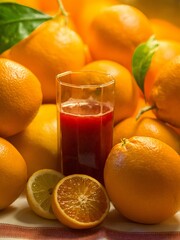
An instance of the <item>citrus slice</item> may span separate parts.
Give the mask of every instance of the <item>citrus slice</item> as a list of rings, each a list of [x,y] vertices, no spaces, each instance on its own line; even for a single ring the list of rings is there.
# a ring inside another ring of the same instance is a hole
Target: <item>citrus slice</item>
[[[95,179],[89,176],[81,174],[75,174],[64,177],[62,180],[61,179],[54,189],[52,196],[52,208],[54,213],[59,221],[70,228],[79,229],[91,228],[98,225],[104,220],[107,215],[109,211],[110,204],[109,199],[105,190],[102,184]]]
[[[27,183],[26,194],[28,203],[32,210],[38,215],[45,218],[50,219],[56,219],[51,207],[51,196],[54,188],[59,181],[63,178],[62,174],[54,170],[50,169],[41,169],[32,174]]]

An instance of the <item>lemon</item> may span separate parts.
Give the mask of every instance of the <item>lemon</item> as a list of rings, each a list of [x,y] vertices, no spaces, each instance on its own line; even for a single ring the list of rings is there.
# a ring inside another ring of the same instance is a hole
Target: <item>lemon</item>
[[[63,176],[60,172],[50,169],[42,169],[33,173],[29,179],[27,183],[26,194],[29,205],[34,212],[38,215],[44,218],[51,219],[56,219],[51,207],[51,197],[53,190],[56,185],[63,177]]]

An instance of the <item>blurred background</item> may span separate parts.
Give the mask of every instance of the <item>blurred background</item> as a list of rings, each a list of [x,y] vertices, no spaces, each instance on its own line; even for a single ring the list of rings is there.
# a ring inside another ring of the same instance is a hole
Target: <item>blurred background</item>
[[[121,3],[129,4],[138,8],[142,11],[150,18],[160,18],[168,20],[177,25],[180,26],[180,0],[120,0]]]

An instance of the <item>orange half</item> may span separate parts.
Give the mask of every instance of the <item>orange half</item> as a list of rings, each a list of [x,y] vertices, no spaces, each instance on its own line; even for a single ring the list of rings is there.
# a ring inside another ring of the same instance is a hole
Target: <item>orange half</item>
[[[63,178],[56,186],[53,192],[52,199],[52,208],[54,213],[59,221],[70,228],[79,229],[91,228],[98,225],[104,220],[107,215],[109,211],[110,203],[105,189],[102,184],[95,179],[89,176],[80,174],[74,174]]]

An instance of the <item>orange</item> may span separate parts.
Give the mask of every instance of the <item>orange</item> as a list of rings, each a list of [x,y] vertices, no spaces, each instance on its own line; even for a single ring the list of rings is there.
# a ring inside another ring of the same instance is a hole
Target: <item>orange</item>
[[[89,26],[94,17],[101,9],[107,6],[109,6],[113,4],[118,3],[118,0],[97,0],[99,1],[93,0],[79,0],[75,2],[74,0],[61,0],[62,3],[65,9],[69,14],[75,24],[76,27],[78,32],[85,41],[87,38],[87,33],[86,35]],[[43,12],[52,15],[58,14],[57,13],[59,9],[58,0],[45,1],[43,0],[29,0],[26,4],[27,0],[16,0],[24,5],[28,5],[33,7]],[[78,11],[76,6],[76,5],[78,5]],[[34,4],[34,1],[36,1],[36,4]]]
[[[180,8],[179,1],[165,0],[167,1],[161,0],[155,1],[153,5],[152,2],[152,0],[127,0],[121,0],[121,2],[127,3],[136,7],[142,11],[148,18],[154,18],[165,19],[177,25],[177,26],[180,24],[179,13]]]
[[[145,78],[145,96],[148,101],[152,88],[153,84],[160,70],[164,64],[173,58],[178,55],[180,55],[180,42],[164,40],[165,41],[159,41],[159,45],[158,49],[155,53],[153,57],[148,71]]]
[[[58,2],[57,0],[46,1],[42,0],[27,0],[29,1],[25,0],[10,0],[26,6],[29,7],[33,8],[39,11],[41,11],[45,13],[53,15],[58,12],[59,7]]]
[[[78,32],[81,36],[85,42],[87,42],[89,37],[88,30],[94,18],[102,9],[108,6],[110,6],[119,2],[118,0],[97,0],[99,1],[93,0],[78,0],[78,12],[77,9],[76,10],[75,5],[74,0],[64,0],[63,3],[67,11],[69,11],[69,13],[73,20],[76,26]]]
[[[58,155],[57,144],[57,125],[56,104],[42,104],[36,116],[26,129],[20,133],[10,137],[8,139],[17,149],[21,154],[25,160],[27,165],[28,173],[28,178],[35,172],[40,169],[47,168],[56,170],[57,168]]]
[[[40,8],[39,1],[37,0],[27,0],[29,1],[25,0],[13,0],[18,3],[32,8],[39,9]]]
[[[7,137],[15,134],[23,130],[28,126],[35,116],[41,104],[42,100],[42,93],[40,84],[38,80],[34,74],[29,70],[23,66],[13,61],[4,58],[0,58],[0,119],[0,137]]]
[[[26,195],[28,203],[31,209],[38,215],[44,218],[49,219],[56,219],[56,218],[52,210],[51,203],[51,201],[53,190],[58,182],[64,177],[61,173],[51,169],[42,169],[33,173],[29,179],[28,180],[26,188]]]
[[[148,106],[148,105],[145,100],[143,96],[140,95],[138,99],[136,108],[135,110],[131,116],[135,118],[137,118],[139,113],[141,109]],[[143,118],[144,116],[148,117],[155,118],[155,116],[153,112],[151,111],[153,110],[151,110],[146,112],[143,114]]]
[[[60,180],[54,189],[52,197],[52,208],[54,213],[61,223],[71,228],[80,229],[91,228],[96,226],[100,224],[104,220],[108,213],[110,205],[108,197],[104,188],[97,180],[87,175],[77,174],[67,176]]]
[[[180,28],[169,21],[163,19],[153,18],[154,19],[150,19],[152,28],[155,35],[156,39],[160,39],[169,40],[180,41]]]
[[[92,58],[98,60],[102,59],[113,60],[121,64],[130,70],[131,70],[131,62],[133,53],[136,47],[141,43],[145,41],[153,34],[150,23],[146,16],[139,10],[131,6],[122,4],[120,5],[116,5],[105,8],[96,15],[93,20],[89,29],[88,39],[88,43],[92,56]]]
[[[84,66],[81,70],[90,71],[98,71],[107,73],[114,77],[115,81],[115,101],[114,118],[114,122],[116,123],[123,119],[132,115],[132,114],[135,110],[137,104],[138,96],[138,91],[136,83],[131,74],[126,68],[119,64],[113,61],[105,60],[101,60],[97,61],[94,61]]]
[[[58,14],[56,17],[42,24],[26,38],[15,45],[11,48],[9,52],[7,57],[20,63],[30,69],[38,78],[41,83],[43,95],[43,103],[55,102],[56,95],[55,80],[57,74],[63,72],[67,70],[78,70],[85,64],[86,60],[86,53],[84,44],[81,38],[75,31],[71,29],[71,23],[68,24],[66,18]]]
[[[170,125],[179,135],[180,137],[180,128],[176,128],[171,125]]]
[[[58,0],[45,1],[43,0],[35,0],[37,1],[39,5],[38,8],[42,11],[49,14],[54,15],[58,12],[59,8]],[[64,2],[63,0],[60,1]],[[64,0],[66,1],[68,0]]]
[[[114,145],[118,143],[124,138],[129,138],[135,136],[144,136],[156,138],[164,142],[170,146],[176,151],[180,154],[180,136],[169,126],[163,122],[157,119],[148,117],[144,117],[144,114],[140,119],[136,121],[137,120],[133,117],[128,118],[124,120],[117,124],[114,128],[113,145]]]
[[[7,0],[9,1],[5,0],[0,0],[0,3],[5,2],[11,2],[16,3],[27,6],[27,7],[36,8],[34,9],[39,9],[39,4],[37,0],[27,0],[29,1],[25,0]]]
[[[180,101],[180,55],[179,55],[170,60],[163,66],[154,83],[150,97],[150,104],[155,107],[154,111],[153,111],[157,118],[158,118],[176,127],[180,127],[180,110],[179,112]]]
[[[26,164],[23,158],[17,150],[9,142],[2,138],[0,138],[0,191],[0,210],[6,208],[17,199],[24,189],[26,184],[27,178],[27,169]]]
[[[105,164],[104,175],[105,186],[109,197],[116,209],[127,218],[133,221],[145,224],[155,224],[165,220],[174,215],[180,208],[180,157],[177,152],[170,147],[170,146],[159,140],[154,138],[137,136],[129,139],[123,139],[120,143],[115,145],[111,151]]]

